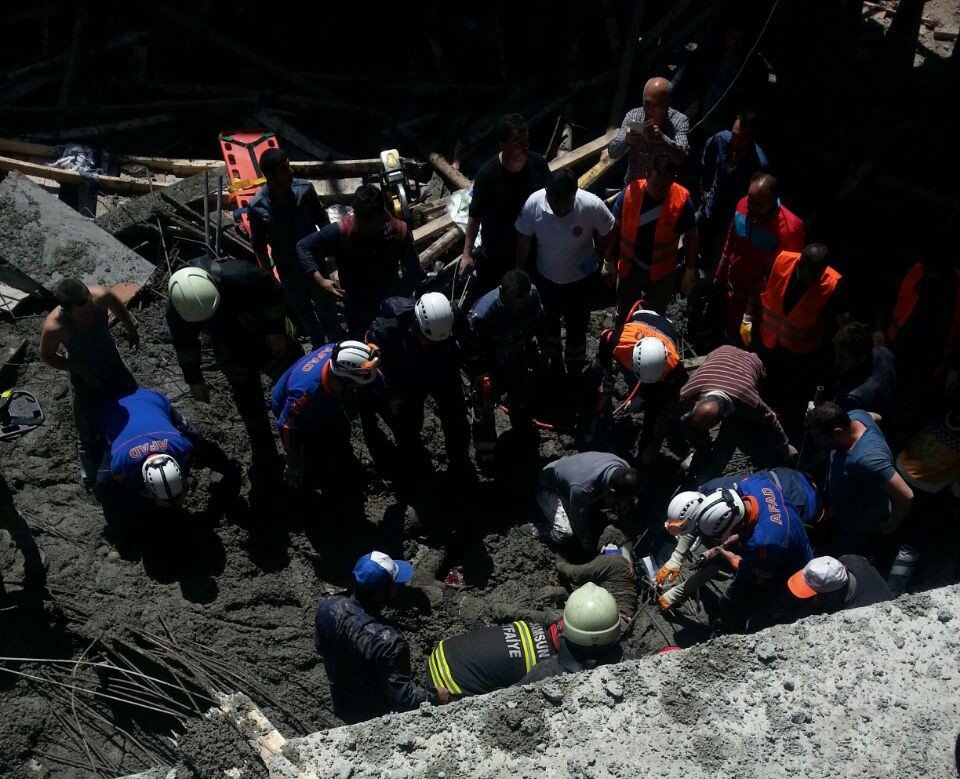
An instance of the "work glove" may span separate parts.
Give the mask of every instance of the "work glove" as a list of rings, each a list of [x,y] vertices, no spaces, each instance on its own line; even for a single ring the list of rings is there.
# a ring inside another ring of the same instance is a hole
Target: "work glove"
[[[750,314],[744,314],[742,320],[740,327],[740,334],[741,340],[745,348],[749,348],[752,341],[752,318]]]
[[[284,480],[287,485],[293,488],[298,488],[302,486],[304,473],[304,462],[301,456],[290,456],[287,460],[283,475]]]
[[[665,594],[658,597],[658,605],[662,611],[666,611],[671,610],[673,606],[672,599],[668,598],[668,594]]]
[[[668,561],[657,571],[655,579],[657,584],[661,586],[671,584],[677,580],[681,570],[681,566],[672,561]]]

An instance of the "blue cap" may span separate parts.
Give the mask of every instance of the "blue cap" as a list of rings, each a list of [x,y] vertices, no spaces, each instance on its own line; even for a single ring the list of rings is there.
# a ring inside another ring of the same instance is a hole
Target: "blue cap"
[[[394,559],[383,553],[376,550],[358,559],[353,571],[354,578],[359,589],[368,590],[388,589],[392,583],[401,584],[408,582],[413,577],[413,566],[408,562]]]

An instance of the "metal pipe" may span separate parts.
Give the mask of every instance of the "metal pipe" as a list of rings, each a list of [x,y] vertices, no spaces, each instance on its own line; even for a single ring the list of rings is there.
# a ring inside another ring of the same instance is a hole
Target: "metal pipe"
[[[215,242],[216,255],[219,259],[221,253],[222,215],[223,215],[223,200],[222,196],[223,186],[223,175],[218,173],[217,180],[217,218]]]
[[[207,257],[211,257],[212,253],[210,242],[209,231],[209,173],[206,168],[203,173],[203,186],[204,190],[203,205],[204,237],[204,241]]]

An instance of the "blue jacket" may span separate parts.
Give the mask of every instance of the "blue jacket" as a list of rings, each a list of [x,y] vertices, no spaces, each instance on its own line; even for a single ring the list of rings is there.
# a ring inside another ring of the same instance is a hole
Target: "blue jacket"
[[[327,344],[303,357],[288,369],[276,382],[271,395],[271,406],[284,447],[288,453],[301,451],[301,437],[304,432],[317,431],[344,417],[345,413],[340,399],[333,396],[328,387],[329,361],[334,348],[334,344]]]
[[[785,496],[784,491],[778,483],[765,474],[760,473],[749,477],[740,482],[737,490],[742,498],[754,497],[759,507],[759,515],[755,523],[741,534],[739,553],[742,559],[737,572],[738,577],[745,576],[750,583],[763,585],[775,581],[782,581],[805,566],[813,557],[813,552],[800,516],[795,507]]]
[[[416,686],[411,678],[409,648],[402,634],[396,629],[364,611],[363,607],[353,598],[341,595],[326,598],[316,611],[315,649],[322,657],[330,687],[334,713],[349,724],[382,715],[392,711],[402,711],[416,708],[424,701],[436,703],[435,692]]]
[[[475,303],[468,316],[481,362],[487,363],[486,370],[492,365],[515,365],[518,359],[526,356],[526,348],[535,335],[543,316],[543,311],[538,290],[533,285],[527,300],[519,311],[510,311],[501,303],[498,288],[486,293]]]
[[[454,330],[450,338],[439,342],[430,341],[421,334],[416,321],[414,298],[396,296],[385,299],[380,306],[379,316],[374,320],[368,333],[368,340],[380,347],[381,359],[380,367],[389,390],[401,394],[409,392],[426,393],[451,376],[456,380],[461,360],[460,342],[467,327],[465,316],[456,307]]]
[[[127,486],[138,490],[143,488],[142,463],[150,454],[168,453],[176,459],[184,475],[189,472],[193,445],[186,436],[182,418],[165,396],[153,390],[141,388],[133,393],[112,402],[105,406],[101,412],[101,427],[109,449],[109,470],[106,475]]]

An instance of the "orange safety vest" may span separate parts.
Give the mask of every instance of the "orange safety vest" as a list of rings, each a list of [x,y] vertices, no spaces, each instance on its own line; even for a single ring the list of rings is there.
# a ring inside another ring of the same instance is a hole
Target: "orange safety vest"
[[[911,316],[919,298],[919,294],[917,288],[923,274],[923,267],[921,263],[917,263],[910,270],[901,284],[892,317],[886,332],[886,339],[892,343],[896,338],[900,330]],[[948,356],[952,353],[960,333],[960,270],[953,270],[957,281],[957,294],[951,327],[941,364],[937,367],[936,374],[941,374],[945,369]]]
[[[823,338],[824,324],[821,315],[842,276],[831,267],[826,267],[819,280],[804,291],[788,315],[784,315],[784,300],[790,279],[801,256],[798,252],[779,252],[772,266],[769,277],[761,296],[761,317],[759,331],[763,346],[770,350],[779,344],[788,351],[798,354],[810,354],[820,348]]]
[[[675,233],[675,228],[689,196],[689,191],[677,183],[672,183],[667,196],[660,208],[656,226],[650,264],[643,270],[649,270],[651,282],[664,278],[676,269],[679,238]],[[648,182],[644,179],[633,181],[626,187],[621,211],[620,256],[618,262],[618,276],[623,279],[631,272],[635,259],[635,244],[642,217],[647,217],[651,212],[641,215],[642,205]]]
[[[676,368],[680,361],[680,356],[673,341],[659,330],[646,322],[640,321],[629,321],[623,326],[618,343],[614,346],[613,353],[615,359],[629,373],[633,373],[633,348],[642,339],[646,337],[655,337],[663,343],[667,353],[667,365],[663,375],[666,376]]]

